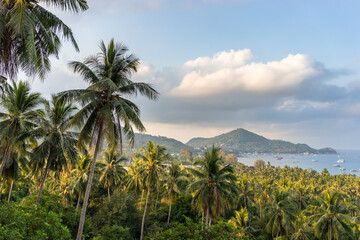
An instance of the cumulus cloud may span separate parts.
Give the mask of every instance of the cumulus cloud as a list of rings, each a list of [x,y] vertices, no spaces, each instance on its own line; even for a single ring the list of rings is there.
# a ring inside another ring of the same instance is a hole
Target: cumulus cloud
[[[172,90],[171,94],[175,96],[206,96],[219,95],[227,93],[239,92],[270,93],[288,91],[292,90],[297,87],[302,83],[310,80],[322,74],[324,71],[318,63],[306,55],[300,54],[293,55],[291,54],[279,61],[273,61],[264,63],[260,62],[249,62],[253,56],[249,48],[244,50],[223,52],[218,53],[211,58],[207,57],[202,57],[188,61],[183,65],[191,70],[184,77],[179,86]]]

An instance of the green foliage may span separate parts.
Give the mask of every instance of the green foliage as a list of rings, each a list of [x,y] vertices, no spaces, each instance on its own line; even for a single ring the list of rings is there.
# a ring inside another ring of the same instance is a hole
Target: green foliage
[[[0,239],[7,239],[18,240],[22,239],[31,240],[41,240],[50,239],[57,240],[71,239],[71,234],[67,227],[62,223],[61,214],[58,214],[40,207],[36,210],[35,206],[29,207],[14,204],[10,203],[11,204],[2,204],[0,207]]]
[[[165,230],[158,232],[154,235],[149,238],[155,240],[176,240],[181,239],[188,240],[192,239],[201,240],[221,240],[226,239],[233,240],[248,239],[241,230],[237,230],[229,223],[219,222],[208,230],[203,229],[202,225],[196,222],[195,222],[188,218],[187,217],[185,223],[173,223],[167,226]]]
[[[114,225],[112,226],[108,226],[102,229],[101,234],[98,234],[95,238],[94,236],[93,240],[115,240],[113,239],[122,240],[134,240],[134,239],[131,235],[128,228],[124,228],[120,226]]]
[[[76,235],[79,219],[74,215],[75,210],[74,207],[66,207],[62,204],[62,200],[59,195],[51,194],[45,190],[40,201],[39,205],[42,209],[46,211],[51,212],[58,214],[61,218],[63,223],[70,231],[72,237],[74,238]],[[21,205],[26,209],[31,209],[35,204],[37,196],[37,192],[35,192],[34,195],[25,198],[21,201]],[[85,233],[87,233],[91,230],[88,222],[85,222]]]
[[[91,217],[92,227],[92,231],[93,235],[102,234],[105,228],[109,230],[113,226],[121,226],[128,229],[129,233],[136,239],[140,234],[141,214],[136,206],[136,198],[133,194],[116,191],[110,198],[110,203],[107,199],[103,199],[103,201],[92,218]]]

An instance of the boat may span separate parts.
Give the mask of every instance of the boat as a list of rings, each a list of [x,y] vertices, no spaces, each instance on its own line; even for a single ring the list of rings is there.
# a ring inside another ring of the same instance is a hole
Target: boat
[[[339,163],[344,163],[346,161],[342,159],[340,159],[336,161]]]
[[[355,169],[351,169],[350,172],[357,172],[357,170]]]
[[[346,168],[342,167],[340,167],[339,170],[346,170]]]
[[[312,162],[318,162],[318,160],[312,160]]]
[[[276,160],[282,160],[283,158],[284,157],[280,157],[276,158]]]
[[[335,164],[331,166],[335,167],[339,167],[341,166],[337,164]]]

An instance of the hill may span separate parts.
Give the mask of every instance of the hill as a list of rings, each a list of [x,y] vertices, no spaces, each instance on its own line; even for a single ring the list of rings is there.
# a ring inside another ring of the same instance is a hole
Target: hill
[[[193,148],[193,147],[186,145],[183,143],[175,139],[162,136],[155,136],[147,134],[142,134],[136,133],[135,136],[135,141],[134,148],[132,148],[136,151],[140,149],[141,147],[146,146],[148,141],[150,140],[156,144],[158,144],[165,147],[169,153],[179,153],[181,149],[187,149],[194,153],[198,151]],[[126,148],[129,149],[129,147]]]
[[[281,140],[271,140],[241,128],[210,138],[194,138],[185,144],[196,149],[200,149],[206,146],[210,146],[214,145],[222,148],[222,150],[228,152],[237,154],[244,153],[251,153],[255,152],[262,153],[290,153],[294,154],[307,153],[332,154],[336,154],[335,150],[331,148],[324,148],[319,150],[312,148],[305,144],[293,144],[293,143]]]

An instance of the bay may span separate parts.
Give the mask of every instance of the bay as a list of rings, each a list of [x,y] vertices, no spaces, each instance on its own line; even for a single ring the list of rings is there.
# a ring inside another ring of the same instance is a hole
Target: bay
[[[313,169],[321,173],[325,167],[331,175],[346,173],[350,174],[354,174],[360,177],[360,150],[339,150],[337,154],[311,154],[307,155],[301,154],[245,154],[240,157],[238,157],[238,161],[244,164],[249,166],[253,166],[254,162],[258,159],[262,159],[265,163],[270,162],[271,165],[275,166],[285,167],[283,166],[295,167],[297,166],[303,169]],[[342,163],[337,161],[343,160],[345,161]],[[339,167],[333,167],[333,165],[339,165]],[[352,169],[357,171],[355,172],[351,172]],[[343,170],[339,168],[345,168]],[[280,160],[276,159],[283,158]]]

